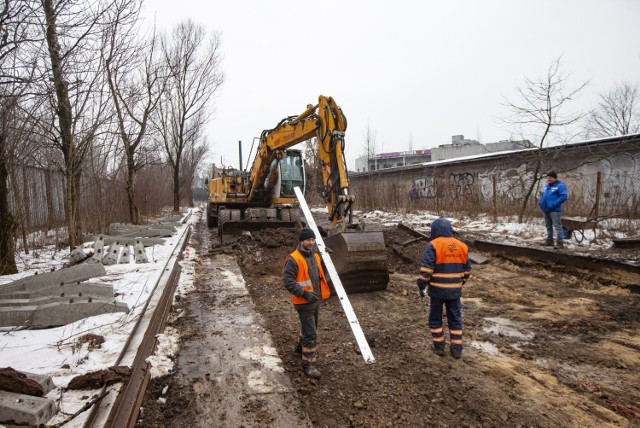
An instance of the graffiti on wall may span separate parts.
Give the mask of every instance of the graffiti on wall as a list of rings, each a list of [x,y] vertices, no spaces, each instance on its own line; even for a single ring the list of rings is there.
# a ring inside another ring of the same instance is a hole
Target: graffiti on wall
[[[527,163],[522,163],[516,167],[501,169],[497,166],[491,169],[478,174],[479,185],[481,194],[484,199],[489,200],[493,197],[493,177],[496,177],[496,191],[497,197],[506,200],[523,200],[526,190],[530,186],[532,177],[527,173]]]
[[[414,201],[418,199],[433,199],[437,197],[442,198],[444,195],[444,187],[441,185],[437,185],[435,178],[431,172],[428,172],[425,176],[414,179],[409,195],[410,199]]]
[[[474,175],[464,172],[466,173],[451,173],[449,176],[449,188],[451,197],[455,200],[462,199],[469,199],[473,194],[474,189],[473,187],[475,180]]]
[[[480,172],[451,172],[445,180],[436,180],[433,171],[425,171],[424,175],[413,178],[408,196],[413,201],[421,199],[434,199],[469,200],[475,197],[485,201],[491,201],[494,196],[494,176],[496,196],[504,203],[521,202],[530,188],[534,177],[526,162],[512,166],[497,165]],[[640,170],[640,154],[621,153],[612,155],[605,159],[598,157],[587,158],[575,169],[562,173],[562,179],[568,186],[573,200],[586,206],[593,204],[596,187],[596,175],[599,171],[602,175],[601,200],[611,202],[618,206],[628,207],[637,203],[638,197],[626,190],[640,188],[640,177],[634,172]],[[536,189],[535,197],[540,189]],[[544,179],[539,182],[544,185]]]
[[[637,189],[640,185],[640,179],[637,175],[630,172],[640,170],[640,154],[623,153],[610,156],[605,159],[594,157],[587,158],[582,165],[575,171],[567,174],[568,184],[572,189],[571,195],[586,204],[592,203],[595,197],[597,184],[596,173],[601,172],[601,189],[600,194],[602,202],[614,204],[620,207],[631,207],[638,201],[633,192],[629,193],[627,189]]]

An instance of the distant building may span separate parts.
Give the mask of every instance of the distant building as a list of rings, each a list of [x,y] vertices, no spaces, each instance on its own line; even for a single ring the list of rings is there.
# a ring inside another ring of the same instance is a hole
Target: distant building
[[[412,165],[431,161],[431,149],[425,149],[423,150],[416,150],[401,152],[395,152],[375,154],[368,159],[365,155],[355,160],[356,167],[356,172],[362,172],[375,171],[383,169]]]
[[[507,140],[491,143],[483,144],[475,140],[469,139],[465,139],[463,135],[453,135],[451,144],[444,144],[432,149],[428,149],[399,152],[382,153],[374,155],[368,158],[364,156],[356,159],[356,172],[363,172],[376,171],[389,168],[400,167],[434,161],[438,161],[482,154],[513,150],[517,150],[535,147],[529,140],[513,141]]]

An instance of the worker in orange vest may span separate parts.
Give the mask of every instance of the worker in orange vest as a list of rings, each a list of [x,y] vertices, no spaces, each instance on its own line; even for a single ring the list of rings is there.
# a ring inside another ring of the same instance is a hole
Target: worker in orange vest
[[[291,300],[298,314],[301,328],[295,352],[301,355],[303,370],[306,375],[313,379],[319,379],[322,375],[315,365],[317,360],[317,330],[320,305],[321,301],[330,298],[330,289],[325,276],[320,256],[317,252],[315,247],[316,237],[312,229],[306,227],[300,230],[298,247],[285,259],[283,274],[283,283],[285,287],[291,294]]]
[[[441,356],[445,355],[445,339],[443,327],[443,305],[446,309],[451,344],[450,349],[451,355],[455,358],[461,358],[462,352],[462,326],[461,301],[462,287],[470,276],[471,266],[468,256],[468,248],[464,243],[453,237],[453,231],[450,221],[444,218],[439,218],[432,222],[431,229],[430,242],[427,244],[422,258],[417,285],[422,298],[428,293],[430,300],[429,324],[435,353]]]

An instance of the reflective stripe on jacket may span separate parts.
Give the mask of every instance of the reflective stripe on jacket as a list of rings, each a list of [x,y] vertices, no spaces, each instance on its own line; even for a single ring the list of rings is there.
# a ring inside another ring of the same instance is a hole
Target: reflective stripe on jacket
[[[290,255],[296,262],[298,266],[298,270],[296,278],[296,281],[303,290],[313,292],[313,285],[309,275],[307,262],[300,252],[296,248]],[[324,300],[328,299],[330,295],[330,290],[325,278],[325,277],[321,263],[321,259],[319,254],[315,253],[314,255],[319,273],[321,297]],[[305,304],[309,303],[304,297],[292,295],[291,300],[293,304]]]
[[[460,241],[452,237],[440,237],[430,242],[434,248],[436,256],[434,269],[430,279],[430,286],[442,288],[461,288],[465,279],[469,276],[468,249],[466,245]]]

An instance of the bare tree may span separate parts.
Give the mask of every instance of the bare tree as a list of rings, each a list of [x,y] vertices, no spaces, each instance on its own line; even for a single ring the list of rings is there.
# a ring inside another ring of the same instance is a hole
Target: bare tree
[[[8,188],[11,136],[11,124],[21,97],[26,93],[33,74],[33,61],[25,51],[25,46],[34,40],[33,30],[34,18],[33,12],[26,0],[2,0],[0,4],[0,275],[12,274],[17,272],[14,250],[14,233],[16,225],[14,217],[9,209]]]
[[[205,139],[198,138],[199,143],[189,144],[184,152],[182,157],[181,176],[180,185],[185,194],[184,198],[190,207],[194,207],[194,200],[193,189],[194,181],[200,170],[203,162],[208,152],[208,145]]]
[[[209,111],[214,94],[218,92],[224,80],[224,76],[221,70],[221,39],[219,34],[215,33],[206,41],[205,27],[189,20],[175,27],[170,36],[164,34],[161,38],[161,52],[168,69],[166,87],[154,118],[154,125],[158,131],[167,161],[173,172],[174,211],[179,211],[181,196],[181,169],[185,152],[190,147],[202,143],[203,129],[210,119]]]
[[[45,23],[44,31],[50,70],[50,76],[55,96],[53,100],[58,122],[50,138],[62,154],[62,168],[65,175],[65,209],[69,238],[69,244],[72,248],[82,242],[82,228],[80,212],[81,179],[85,158],[90,148],[98,139],[101,127],[107,119],[105,114],[107,106],[108,92],[103,89],[107,87],[101,61],[94,53],[102,50],[104,28],[108,25],[106,11],[112,4],[99,1],[67,0],[54,3],[53,0],[40,0]]]
[[[113,25],[106,33],[107,40],[104,58],[109,88],[114,106],[119,138],[123,148],[126,179],[126,190],[130,219],[133,224],[139,224],[141,220],[139,208],[136,204],[135,191],[136,173],[146,164],[145,145],[148,139],[147,131],[150,121],[150,117],[159,102],[165,80],[160,77],[161,69],[157,57],[155,29],[149,40],[145,43],[138,38],[136,32],[140,17],[140,9],[141,3],[136,0],[124,0],[114,4],[112,21]]]
[[[368,123],[365,134],[365,140],[363,145],[364,153],[363,157],[365,157],[367,163],[366,170],[370,171],[371,160],[373,159],[377,152],[378,148],[377,138],[377,134],[376,130],[372,129]]]
[[[596,107],[589,112],[585,129],[587,138],[605,138],[607,137],[640,133],[640,94],[638,86],[626,82],[616,85],[610,92],[599,94],[599,101]]]
[[[306,178],[306,187],[305,192],[310,201],[321,201],[324,185],[323,181],[321,160],[319,154],[318,142],[316,137],[314,137],[305,142],[304,152],[305,156],[305,163],[307,167],[305,172]]]
[[[564,114],[564,107],[585,88],[587,82],[567,91],[566,87],[568,76],[561,71],[560,58],[553,61],[544,77],[533,80],[526,78],[524,84],[516,89],[521,99],[516,103],[505,99],[505,105],[511,110],[511,115],[505,122],[518,126],[524,134],[530,132],[537,137],[529,140],[538,140],[538,155],[533,166],[532,177],[526,190],[518,216],[518,221],[522,222],[530,199],[538,182],[543,159],[543,148],[548,145],[550,136],[556,131],[576,123],[582,117],[578,114]]]

